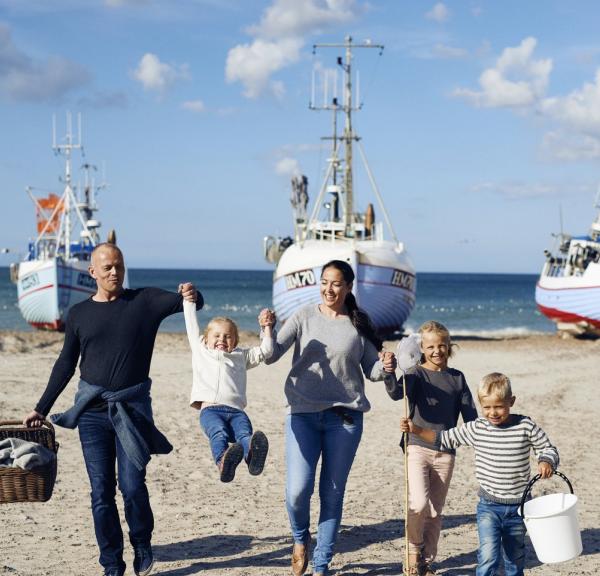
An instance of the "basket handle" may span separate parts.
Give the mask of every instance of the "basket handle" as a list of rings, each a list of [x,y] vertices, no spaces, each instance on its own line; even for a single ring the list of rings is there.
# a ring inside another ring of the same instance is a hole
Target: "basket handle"
[[[36,429],[33,427],[25,427],[22,421],[16,420],[7,420],[3,421],[0,421],[0,426],[20,426],[26,429]],[[52,431],[54,431],[54,427],[49,420],[43,420],[42,425],[48,428]]]
[[[530,494],[532,488],[535,483],[543,477],[539,474],[537,474],[531,478],[526,487],[523,494],[519,508],[519,513],[522,518],[524,518],[524,505],[527,499]],[[558,476],[564,480],[568,486],[571,494],[574,494],[573,488],[571,483],[567,477],[562,473],[554,469],[553,474]]]

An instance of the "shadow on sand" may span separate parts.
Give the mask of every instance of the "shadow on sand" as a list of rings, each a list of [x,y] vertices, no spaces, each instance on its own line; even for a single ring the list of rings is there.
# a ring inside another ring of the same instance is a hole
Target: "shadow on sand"
[[[154,546],[155,556],[158,562],[169,562],[184,561],[189,562],[188,566],[160,571],[165,576],[189,576],[209,571],[217,574],[227,569],[244,568],[257,568],[274,569],[287,573],[289,565],[291,549],[291,539],[289,535],[266,538],[259,538],[248,535],[216,535],[168,544]],[[404,538],[403,520],[396,519],[374,524],[354,526],[342,526],[336,547],[337,553],[350,553],[370,545]],[[383,563],[350,563],[334,572],[340,576],[349,576],[355,574],[379,576],[391,576],[402,573],[402,550],[399,549],[394,560]],[[471,515],[446,516],[444,520],[444,529],[451,529],[466,523],[474,522],[475,516]],[[273,550],[240,556],[253,550],[260,550],[263,546],[276,547]]]
[[[266,538],[259,538],[248,535],[216,535],[163,545],[154,546],[156,559],[161,562],[189,561],[189,566],[160,571],[163,576],[190,576],[209,571],[217,574],[224,570],[237,568],[272,569],[287,573],[291,549],[291,540],[288,535]],[[404,538],[403,520],[397,519],[374,524],[346,527],[342,525],[336,548],[338,553],[350,553],[370,545]],[[404,551],[403,541],[391,562],[374,563],[348,563],[334,572],[338,576],[394,576],[402,574],[402,562]],[[444,559],[435,566],[441,576],[464,576],[474,574],[477,561],[477,549]],[[600,529],[584,529],[582,533],[583,555],[600,555]],[[444,530],[450,530],[462,525],[475,523],[475,514],[448,516],[444,517]],[[526,570],[540,565],[531,544],[527,541],[526,552]],[[263,545],[276,546],[274,550],[239,557],[241,553],[260,549]]]

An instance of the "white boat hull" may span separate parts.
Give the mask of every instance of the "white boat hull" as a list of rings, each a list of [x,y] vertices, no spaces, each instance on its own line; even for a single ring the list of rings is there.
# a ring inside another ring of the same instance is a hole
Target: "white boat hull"
[[[590,263],[587,267],[584,274],[577,276],[541,276],[536,287],[536,302],[541,312],[546,316],[557,323],[558,329],[579,333],[600,331],[600,263]]]
[[[34,327],[43,329],[58,330],[63,329],[65,320],[70,307],[96,293],[96,284],[94,279],[90,277],[87,268],[90,263],[83,261],[67,261],[54,259],[19,262],[17,286],[19,308],[25,320]]]
[[[371,241],[330,241],[308,240],[304,243],[291,245],[282,255],[274,275],[273,294],[273,305],[279,321],[284,321],[304,305],[320,303],[320,278],[322,267],[328,260],[337,259],[347,261],[353,267],[356,277],[353,289],[359,307],[368,313],[377,331],[384,334],[400,331],[414,306],[416,286],[415,271],[406,252],[396,244],[386,241],[377,242]]]

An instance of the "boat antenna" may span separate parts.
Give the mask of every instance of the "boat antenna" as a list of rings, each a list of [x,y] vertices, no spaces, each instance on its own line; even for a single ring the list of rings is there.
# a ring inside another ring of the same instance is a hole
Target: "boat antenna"
[[[559,204],[559,214],[560,230],[560,234],[561,240],[564,235],[563,226],[563,215],[562,206],[563,205]]]

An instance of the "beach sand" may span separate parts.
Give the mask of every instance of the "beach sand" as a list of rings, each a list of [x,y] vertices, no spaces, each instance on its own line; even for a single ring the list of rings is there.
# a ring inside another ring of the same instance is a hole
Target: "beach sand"
[[[196,411],[187,406],[191,382],[191,360],[184,334],[159,334],[152,363],[153,399],[156,423],[175,446],[171,455],[155,457],[148,468],[148,483],[155,516],[154,549],[157,562],[155,574],[182,576],[200,574],[257,575],[288,575],[291,543],[284,501],[284,382],[291,358],[289,354],[272,367],[260,366],[248,373],[248,411],[255,428],[267,433],[271,447],[264,474],[252,478],[241,465],[232,484],[221,484],[206,441],[199,429]],[[555,336],[536,336],[516,339],[496,340],[462,339],[452,365],[464,372],[473,392],[481,375],[498,370],[510,375],[517,398],[515,412],[529,415],[544,428],[561,453],[561,469],[572,482],[579,499],[578,508],[584,551],[579,559],[558,565],[540,565],[528,541],[527,575],[591,575],[600,574],[600,499],[597,486],[600,475],[600,448],[597,439],[600,341],[562,340]],[[399,446],[398,422],[404,404],[389,400],[382,383],[366,383],[372,409],[365,417],[364,434],[348,483],[341,531],[331,569],[336,575],[399,575],[403,554],[403,459]],[[0,504],[0,575],[100,575],[89,501],[89,487],[76,432],[58,428],[59,470],[53,497],[48,503]],[[53,334],[0,332],[0,420],[20,419],[36,405],[61,346],[61,336]],[[475,517],[476,493],[472,450],[464,448],[459,452],[447,502],[437,564],[440,575],[474,574],[477,545]],[[71,405],[76,385],[75,377],[57,402],[53,411],[60,411]],[[535,491],[563,491],[564,485],[558,479],[536,483]],[[127,574],[133,574],[131,548],[126,544]],[[317,510],[314,498],[311,531],[316,532]],[[252,335],[244,334],[246,342],[254,341]]]

